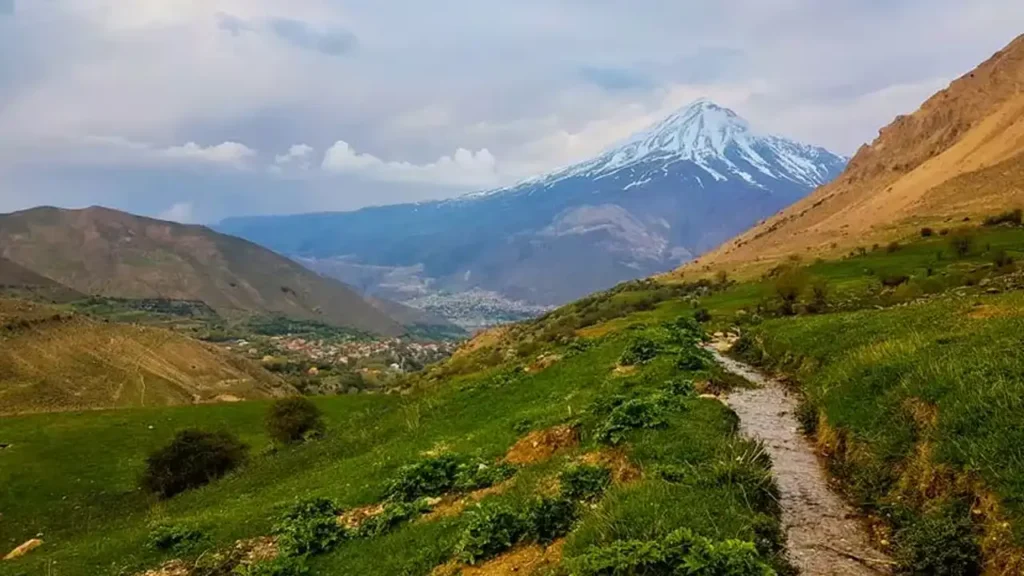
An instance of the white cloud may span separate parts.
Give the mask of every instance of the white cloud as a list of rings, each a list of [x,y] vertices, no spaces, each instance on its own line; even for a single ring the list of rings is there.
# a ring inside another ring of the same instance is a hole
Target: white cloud
[[[290,147],[286,153],[275,156],[274,166],[279,168],[292,165],[296,166],[300,169],[305,170],[310,167],[310,161],[314,148],[305,144],[295,144]]]
[[[240,143],[227,141],[220,144],[204,147],[193,142],[189,142],[182,146],[176,146],[156,151],[161,156],[172,159],[179,159],[233,166],[241,166],[246,159],[255,155],[256,151]]]
[[[159,219],[186,224],[195,223],[192,202],[180,202],[174,204],[162,212],[156,217]]]
[[[370,154],[356,152],[347,142],[339,140],[325,152],[322,167],[327,172],[355,174],[369,179],[388,182],[426,183],[464,187],[484,187],[498,184],[500,180],[495,157],[485,148],[475,152],[462,148],[457,149],[453,156],[444,156],[433,162],[424,164],[383,160]]]

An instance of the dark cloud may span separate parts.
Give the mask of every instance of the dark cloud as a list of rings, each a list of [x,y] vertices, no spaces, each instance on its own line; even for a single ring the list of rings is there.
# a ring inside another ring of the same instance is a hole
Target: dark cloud
[[[351,51],[357,46],[357,38],[353,33],[347,30],[335,29],[321,31],[302,21],[285,18],[275,18],[270,21],[270,26],[274,33],[284,40],[298,47],[317,51],[329,55],[341,55]]]

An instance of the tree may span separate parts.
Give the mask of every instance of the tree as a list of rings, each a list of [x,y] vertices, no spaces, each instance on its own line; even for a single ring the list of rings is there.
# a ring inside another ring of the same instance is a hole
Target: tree
[[[168,498],[187,490],[202,486],[228,473],[244,463],[248,455],[248,447],[232,434],[226,431],[210,432],[194,429],[187,429],[178,432],[168,445],[152,453],[146,460],[146,469],[142,477],[141,483],[144,489],[161,497]]]
[[[308,399],[300,396],[280,399],[274,402],[269,409],[266,423],[269,435],[275,440],[284,444],[290,444],[300,442],[312,435],[322,434],[325,427],[320,409]]]
[[[963,258],[969,255],[973,249],[975,240],[974,231],[968,228],[960,228],[952,233],[949,240],[951,249],[958,258]]]
[[[800,272],[796,270],[789,270],[780,275],[775,284],[775,291],[781,302],[780,313],[784,315],[794,315],[796,310],[795,307],[800,295],[806,287],[807,281],[806,277]]]

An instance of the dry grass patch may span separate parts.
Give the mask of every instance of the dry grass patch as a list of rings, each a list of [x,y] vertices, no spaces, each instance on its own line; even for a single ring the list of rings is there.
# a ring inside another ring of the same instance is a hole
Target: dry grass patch
[[[468,566],[452,561],[438,567],[432,572],[431,576],[515,576],[538,574],[544,569],[552,568],[559,565],[561,561],[564,540],[558,540],[546,547],[539,544],[532,544],[517,547],[484,563],[474,566]]]
[[[558,451],[574,447],[579,444],[579,434],[572,426],[560,425],[548,429],[531,432],[514,444],[507,453],[504,459],[507,463],[519,465],[539,463],[548,460]]]

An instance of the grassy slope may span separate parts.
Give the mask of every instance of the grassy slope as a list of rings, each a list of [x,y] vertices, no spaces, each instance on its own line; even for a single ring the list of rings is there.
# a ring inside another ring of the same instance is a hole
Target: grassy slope
[[[286,385],[254,363],[234,356],[213,346],[192,340],[168,330],[95,321],[48,306],[13,300],[0,300],[0,414],[115,407],[185,404],[227,395],[243,398],[264,398],[285,393]]]
[[[974,254],[964,259],[952,259],[943,237],[917,241],[892,253],[882,250],[842,261],[817,263],[807,267],[807,276],[828,282],[833,306],[867,309],[769,319],[759,324],[736,312],[741,309],[754,310],[759,304],[771,306],[773,280],[738,285],[703,300],[721,327],[745,322],[744,357],[792,376],[807,396],[807,424],[818,427],[819,446],[830,456],[830,466],[857,500],[869,510],[889,518],[898,530],[950,503],[961,502],[978,530],[977,541],[990,568],[1012,572],[1024,541],[1024,415],[1024,295],[1021,274],[1006,276],[987,262],[996,251],[1005,250],[1020,260],[1024,252],[1024,229],[979,229]],[[885,275],[908,275],[912,280],[895,290],[880,291],[879,278]],[[988,293],[990,288],[962,286],[968,279],[997,289],[1003,293]],[[929,287],[944,291],[923,299]]]
[[[265,403],[16,417],[0,420],[0,441],[13,445],[0,453],[0,511],[0,543],[11,546],[42,531],[46,547],[7,568],[38,574],[52,561],[62,575],[130,572],[166,559],[144,546],[149,524],[157,520],[200,525],[222,546],[238,538],[267,534],[280,506],[302,496],[324,495],[347,507],[379,501],[385,483],[398,467],[422,457],[423,452],[441,449],[496,458],[504,453],[526,427],[537,429],[572,420],[584,425],[584,443],[577,451],[594,449],[589,433],[597,423],[589,410],[595,400],[616,393],[638,394],[664,386],[665,379],[687,376],[676,372],[673,355],[664,354],[630,377],[614,376],[611,371],[634,329],[604,337],[590,350],[504,384],[493,376],[506,367],[446,379],[445,385],[402,396],[350,396],[315,399],[328,416],[329,434],[325,440],[271,454],[262,429]],[[671,414],[668,428],[630,433],[628,451],[648,472],[641,482],[613,489],[597,510],[588,513],[565,549],[570,556],[619,538],[658,536],[685,525],[712,537],[754,539],[753,525],[771,526],[776,520],[761,521],[744,496],[744,488],[726,481],[710,482],[698,471],[679,484],[669,484],[652,472],[655,465],[690,466],[700,472],[751,448],[735,435],[735,416],[714,399],[685,399],[685,410]],[[182,427],[195,426],[232,429],[253,445],[255,458],[243,471],[209,486],[158,504],[135,489],[144,456]],[[437,522],[416,522],[378,539],[347,543],[314,563],[315,574],[424,574],[450,557],[465,519],[460,517]],[[536,485],[559,468],[571,454],[519,472],[512,490],[492,498],[518,503],[536,492]],[[678,311],[666,306],[647,313],[673,319]],[[663,338],[660,328],[640,329],[654,338]]]

